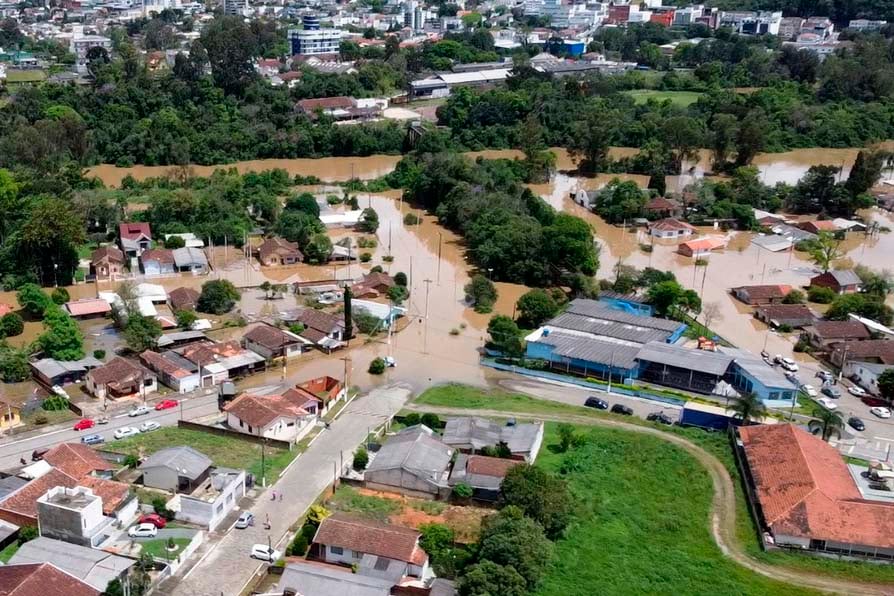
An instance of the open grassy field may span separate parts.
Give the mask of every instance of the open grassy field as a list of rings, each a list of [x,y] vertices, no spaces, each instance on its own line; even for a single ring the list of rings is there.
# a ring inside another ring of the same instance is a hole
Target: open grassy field
[[[140,543],[142,548],[141,552],[149,554],[160,559],[172,559],[176,557],[181,550],[190,544],[190,538],[174,538],[174,543],[177,550],[167,550],[168,539],[159,539],[146,541]]]
[[[45,72],[40,70],[23,70],[11,69],[7,71],[7,84],[11,86],[18,84],[40,82],[46,80],[47,76]]]
[[[262,446],[258,444],[232,437],[220,436],[189,429],[174,427],[164,427],[155,431],[108,443],[104,448],[115,452],[145,457],[163,448],[181,445],[190,446],[208,456],[216,466],[245,469],[255,475],[257,482],[260,482],[261,474]],[[265,450],[265,464],[266,476],[269,484],[289,464],[298,452],[267,446]]]
[[[710,535],[708,522],[713,490],[709,475],[689,454],[654,437],[609,429],[578,427],[588,438],[585,444],[565,454],[554,453],[556,424],[550,424],[537,465],[557,473],[564,470],[576,502],[575,515],[564,538],[556,544],[556,552],[538,594],[545,596],[579,594],[786,594],[791,596],[814,593],[770,580],[743,568],[724,557]]]
[[[670,91],[648,90],[639,89],[624,92],[633,98],[637,104],[641,104],[645,103],[650,99],[654,99],[658,101],[670,100],[673,105],[680,107],[686,107],[697,101],[702,93],[686,91]]]

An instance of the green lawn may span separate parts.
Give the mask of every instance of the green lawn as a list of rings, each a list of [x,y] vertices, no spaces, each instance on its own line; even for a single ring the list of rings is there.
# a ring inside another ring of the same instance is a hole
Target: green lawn
[[[556,551],[538,594],[542,596],[567,596],[573,594],[784,594],[791,596],[813,592],[770,580],[741,567],[724,557],[712,539],[708,526],[713,490],[709,475],[688,453],[657,438],[610,429],[578,427],[579,432],[588,435],[586,443],[566,454],[555,453],[556,423],[549,423],[538,465],[557,473],[564,471],[576,502],[574,517],[563,539],[556,543]]]
[[[0,561],[5,565],[20,548],[18,541],[15,541],[10,544],[0,551]]]
[[[159,539],[146,541],[140,543],[142,548],[141,552],[149,554],[160,559],[173,559],[189,544],[191,540],[187,538],[173,538],[174,542],[177,548],[176,550],[172,551],[167,550],[168,539]]]
[[[335,493],[326,503],[326,507],[333,511],[355,514],[382,522],[387,522],[389,517],[399,512],[402,507],[398,501],[369,495],[363,495],[350,486],[342,485],[337,489]]]
[[[260,483],[262,451],[261,445],[234,437],[220,436],[195,430],[176,427],[163,427],[155,431],[108,443],[105,448],[111,451],[127,454],[141,455],[145,457],[163,448],[180,445],[190,446],[207,455],[217,466],[245,469],[255,475],[256,481]],[[267,446],[265,450],[265,467],[267,481],[269,485],[294,458],[298,452],[297,448],[290,451],[275,447]]]
[[[490,409],[508,413],[519,412],[559,415],[565,414],[601,416],[592,409],[532,398],[528,396],[499,390],[484,390],[479,388],[457,384],[448,384],[434,387],[425,391],[414,400],[417,404],[434,406],[476,409]]]
[[[632,90],[624,92],[633,98],[636,104],[643,104],[652,99],[659,101],[670,100],[673,105],[680,107],[686,107],[697,101],[700,97],[702,93],[686,91],[669,91],[647,90],[642,89],[640,90]]]
[[[19,83],[24,83],[41,82],[46,80],[47,76],[46,72],[39,70],[21,70],[11,69],[7,71],[7,84],[13,85]]]

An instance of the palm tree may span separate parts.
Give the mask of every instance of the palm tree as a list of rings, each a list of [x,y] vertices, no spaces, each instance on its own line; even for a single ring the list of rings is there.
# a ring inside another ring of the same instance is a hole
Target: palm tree
[[[766,407],[760,398],[754,392],[748,392],[741,396],[734,405],[732,409],[736,412],[735,417],[741,420],[743,425],[747,425],[752,421],[756,419],[761,419],[764,415],[766,411]]]
[[[840,435],[844,425],[844,420],[840,412],[829,410],[825,408],[816,408],[812,414],[822,426],[822,440],[827,441],[834,432]]]

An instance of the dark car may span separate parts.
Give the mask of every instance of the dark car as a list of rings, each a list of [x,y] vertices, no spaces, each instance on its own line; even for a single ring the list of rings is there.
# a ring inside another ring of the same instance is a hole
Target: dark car
[[[862,431],[865,430],[865,424],[860,418],[856,417],[850,417],[848,420],[848,425],[858,431]]]
[[[863,403],[868,406],[873,407],[886,407],[890,405],[887,401],[877,398],[869,396],[864,396],[860,398]]]
[[[611,407],[612,413],[630,416],[634,413],[631,407],[620,404],[616,404]]]
[[[608,410],[609,406],[608,402],[596,397],[592,396],[587,398],[584,405],[587,407],[603,410]]]
[[[673,421],[670,417],[663,412],[654,412],[647,415],[647,420],[660,423],[666,425],[672,425]]]
[[[822,388],[821,393],[832,399],[839,399],[841,396],[841,392],[836,388],[831,386],[827,386]]]
[[[44,459],[44,455],[49,451],[49,448],[40,448],[42,449],[37,449],[32,452],[32,461],[36,462]]]

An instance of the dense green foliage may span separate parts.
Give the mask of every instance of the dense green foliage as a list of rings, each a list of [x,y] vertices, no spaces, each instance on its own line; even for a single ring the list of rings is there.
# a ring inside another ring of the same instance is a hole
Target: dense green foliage
[[[196,306],[197,310],[201,312],[218,315],[225,314],[231,310],[240,297],[240,292],[229,280],[212,280],[204,283]]]

